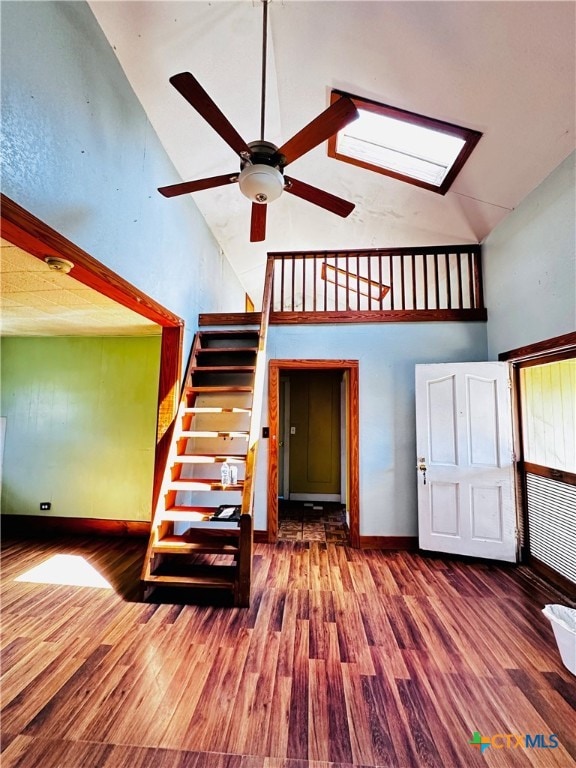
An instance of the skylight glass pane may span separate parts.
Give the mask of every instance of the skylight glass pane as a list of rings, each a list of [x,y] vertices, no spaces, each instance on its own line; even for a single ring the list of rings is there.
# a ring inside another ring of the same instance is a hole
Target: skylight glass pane
[[[463,138],[369,111],[359,108],[359,118],[351,123],[337,135],[337,152],[367,163],[405,175],[436,186],[441,185],[465,143]]]

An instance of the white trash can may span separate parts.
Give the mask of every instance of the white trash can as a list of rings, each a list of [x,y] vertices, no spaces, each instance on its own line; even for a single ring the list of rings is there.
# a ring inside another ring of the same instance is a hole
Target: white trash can
[[[560,655],[564,665],[572,674],[576,675],[576,610],[563,605],[553,604],[548,604],[543,610],[544,615],[548,618],[551,623]]]

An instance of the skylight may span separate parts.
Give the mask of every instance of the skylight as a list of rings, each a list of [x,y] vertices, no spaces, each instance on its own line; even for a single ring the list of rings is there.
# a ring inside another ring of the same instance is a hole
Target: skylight
[[[444,194],[448,189],[481,136],[479,132],[457,126],[337,91],[332,91],[332,102],[345,94],[354,101],[361,115],[329,140],[328,154],[338,159]]]

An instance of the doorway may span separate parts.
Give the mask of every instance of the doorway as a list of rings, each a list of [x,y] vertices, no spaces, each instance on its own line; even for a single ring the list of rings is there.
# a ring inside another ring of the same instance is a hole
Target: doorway
[[[280,511],[288,511],[313,521],[314,517],[327,519],[328,527],[335,521],[331,517],[338,508],[344,508],[349,529],[349,544],[359,547],[358,361],[298,360],[271,360],[269,364],[269,420],[270,434],[268,480],[268,540],[275,543],[278,538]]]

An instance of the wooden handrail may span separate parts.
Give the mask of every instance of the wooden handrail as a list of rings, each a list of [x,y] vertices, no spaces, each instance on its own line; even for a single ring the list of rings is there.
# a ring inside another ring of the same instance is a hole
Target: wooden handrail
[[[242,514],[251,514],[253,510],[254,488],[253,481],[253,474],[256,464],[258,445],[258,440],[260,432],[266,365],[265,354],[271,304],[272,290],[272,281],[274,265],[272,260],[268,259],[266,268],[260,321],[258,350],[256,358],[249,440],[246,472],[242,502]]]
[[[486,320],[486,313],[483,303],[481,260],[481,245],[466,245],[407,248],[366,249],[349,251],[282,252],[268,254],[274,265],[272,279],[271,323],[281,322],[280,315],[300,314],[302,321],[313,322],[316,316],[331,313],[331,321],[338,322],[337,313],[359,313],[371,321],[454,320]],[[341,322],[354,321],[342,316]],[[426,319],[419,313],[427,313]]]

